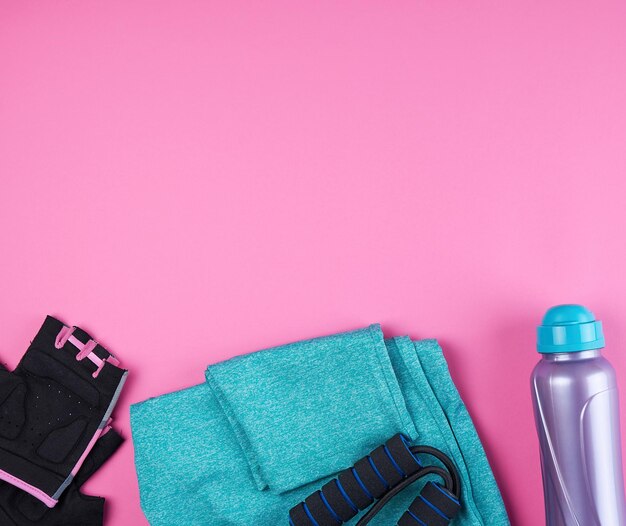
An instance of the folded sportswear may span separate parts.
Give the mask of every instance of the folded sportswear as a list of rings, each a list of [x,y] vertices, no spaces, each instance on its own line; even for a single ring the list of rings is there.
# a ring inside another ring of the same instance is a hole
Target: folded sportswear
[[[55,506],[61,495],[70,484],[106,426],[126,379],[127,371],[120,368],[117,359],[84,331],[76,327],[68,327],[54,318],[48,316],[17,367],[13,372],[0,368],[0,479],[32,495],[49,507]]]
[[[360,330],[291,344],[237,358],[207,368],[206,383],[132,406],[130,413],[142,507],[152,526],[196,525],[229,526],[289,524],[289,511],[336,478],[339,474],[399,433],[415,444],[433,446],[453,460],[461,480],[460,508],[454,526],[509,526],[504,505],[476,431],[450,377],[441,349],[434,340],[412,341],[407,337],[384,340],[378,324]],[[429,477],[396,495],[376,516],[375,524],[396,524],[433,477]],[[356,524],[357,516],[346,524]]]

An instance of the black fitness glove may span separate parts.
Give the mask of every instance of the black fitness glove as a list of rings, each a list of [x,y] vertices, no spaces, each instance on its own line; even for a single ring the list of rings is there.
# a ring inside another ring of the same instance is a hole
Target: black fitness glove
[[[16,369],[12,372],[0,368],[0,479],[34,496],[49,507],[54,507],[75,476],[107,424],[125,381],[128,372],[118,367],[118,360],[81,329],[68,327],[49,315]]]
[[[0,482],[0,524],[8,526],[103,526],[104,498],[84,495],[79,490],[83,483],[108,460],[118,448],[124,440],[111,428],[106,433],[99,439],[75,478],[54,508],[50,508],[32,496],[4,482]]]

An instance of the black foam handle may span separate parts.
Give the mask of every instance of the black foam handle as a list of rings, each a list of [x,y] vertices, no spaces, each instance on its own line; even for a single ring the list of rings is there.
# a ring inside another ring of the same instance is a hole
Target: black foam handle
[[[422,467],[409,448],[407,440],[404,436],[399,434],[395,436],[386,443],[387,450],[405,477],[408,477],[416,473]]]
[[[337,478],[324,485],[321,490],[316,492],[293,508],[289,513],[291,526],[314,526],[315,522],[319,526],[338,526],[350,520],[406,478],[414,474],[421,469],[421,465],[409,448],[408,439],[402,435],[396,435],[354,465],[340,473]]]
[[[342,522],[346,522],[353,518],[358,512],[358,508],[354,505],[348,502],[344,497],[338,483],[338,479],[334,479],[323,486],[321,492],[326,499],[329,506],[336,514]]]
[[[428,482],[424,487],[421,492],[398,522],[398,526],[421,526],[426,523],[429,526],[447,526],[456,516],[460,508],[460,504],[456,497],[444,488],[433,482]]]
[[[333,510],[326,505],[320,491],[314,493],[305,499],[305,504],[308,508],[312,516],[316,518],[316,521],[319,526],[338,526],[342,524],[342,522]]]
[[[385,446],[381,446],[373,451],[370,456],[373,463],[377,468],[380,475],[390,487],[396,486],[404,477],[399,467],[393,465],[393,461],[385,449]]]
[[[460,509],[460,503],[455,496],[451,494],[448,490],[442,487],[437,483],[430,481],[424,487],[421,494],[428,502],[432,504],[445,515],[450,518],[454,518]]]
[[[377,469],[373,464],[369,456],[360,460],[355,464],[354,469],[360,480],[367,489],[368,494],[372,496],[375,499],[379,499],[389,488],[389,486],[378,473]]]

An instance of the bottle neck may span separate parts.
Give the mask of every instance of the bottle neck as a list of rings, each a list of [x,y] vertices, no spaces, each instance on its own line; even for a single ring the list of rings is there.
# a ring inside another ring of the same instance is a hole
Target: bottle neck
[[[551,362],[562,362],[583,360],[588,359],[600,357],[602,356],[602,349],[592,349],[594,350],[589,350],[573,352],[553,353],[542,354],[542,359]]]

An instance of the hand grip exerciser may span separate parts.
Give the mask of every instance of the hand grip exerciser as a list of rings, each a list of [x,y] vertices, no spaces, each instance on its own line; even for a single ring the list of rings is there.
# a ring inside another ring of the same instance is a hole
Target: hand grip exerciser
[[[460,510],[460,485],[458,473],[452,461],[439,450],[426,446],[411,446],[404,435],[398,434],[363,458],[290,510],[289,515],[290,526],[339,526],[350,520],[373,504],[372,508],[360,519],[357,526],[365,526],[395,495],[414,482],[429,474],[441,476],[444,485],[429,481],[398,522],[398,526],[447,526]],[[426,465],[418,458],[418,454],[428,455],[437,459],[445,468],[433,465]]]

